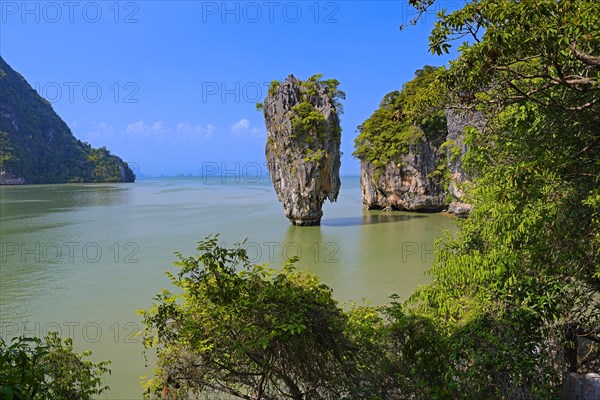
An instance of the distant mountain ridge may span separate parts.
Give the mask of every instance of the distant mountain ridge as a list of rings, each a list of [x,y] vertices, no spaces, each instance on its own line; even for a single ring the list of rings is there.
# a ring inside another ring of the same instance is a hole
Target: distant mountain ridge
[[[19,73],[12,69],[0,55],[0,184],[16,184],[122,182],[133,182],[136,176],[126,162],[111,153],[104,147],[96,149],[74,137],[68,126],[56,113],[49,102],[40,96]]]

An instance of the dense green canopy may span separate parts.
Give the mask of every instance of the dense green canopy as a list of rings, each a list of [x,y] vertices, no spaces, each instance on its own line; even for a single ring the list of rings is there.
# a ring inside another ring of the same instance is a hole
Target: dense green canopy
[[[447,135],[446,120],[443,110],[443,106],[432,107],[424,112],[420,107],[418,115],[413,111],[427,99],[434,88],[438,68],[427,65],[416,71],[414,79],[404,84],[401,91],[394,91],[387,94],[380,103],[380,107],[365,121],[357,129],[359,134],[355,141],[356,150],[353,154],[362,161],[368,161],[379,167],[391,162],[397,162],[399,155],[406,154],[411,146],[423,140],[427,140],[439,146]]]
[[[101,362],[95,363],[88,360],[92,352],[85,352],[81,355],[74,352],[71,338],[63,340],[55,333],[51,333],[43,339],[18,337],[7,343],[0,338],[0,400],[91,400],[105,392],[109,388],[102,384],[102,375],[109,372],[108,368],[109,362]]]
[[[50,103],[39,95],[26,81],[22,76],[15,71],[0,57],[0,107],[3,111],[0,115],[0,177],[19,180],[24,183],[113,182],[131,182],[135,180],[135,175],[128,165],[105,148],[96,149],[74,137],[70,129],[55,112]]]

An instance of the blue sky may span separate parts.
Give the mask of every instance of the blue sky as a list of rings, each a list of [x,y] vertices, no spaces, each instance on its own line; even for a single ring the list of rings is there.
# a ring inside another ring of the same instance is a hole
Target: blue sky
[[[415,16],[407,1],[112,1],[17,1],[1,0],[0,5],[0,55],[15,69],[22,74],[41,95],[46,97],[78,138],[96,147],[105,146],[146,175],[200,174],[215,167],[240,171],[247,165],[263,164],[266,132],[262,114],[255,111],[255,103],[264,99],[269,81],[283,79],[290,73],[301,79],[322,72],[325,78],[337,78],[347,95],[342,118],[342,175],[359,174],[359,162],[351,156],[357,126],[375,110],[383,96],[412,78],[415,70],[426,64],[444,65],[450,58],[431,55],[428,50],[428,35],[435,19],[433,11],[415,26],[400,31],[399,26]],[[463,2],[436,2],[436,8],[457,9]]]

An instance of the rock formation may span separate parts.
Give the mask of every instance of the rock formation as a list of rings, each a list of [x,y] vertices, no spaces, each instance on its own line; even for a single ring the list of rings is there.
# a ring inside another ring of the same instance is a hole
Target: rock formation
[[[596,373],[589,373],[584,375],[572,372],[565,377],[561,393],[561,400],[587,400],[600,399],[600,374]]]
[[[469,181],[462,167],[462,160],[467,148],[464,142],[465,137],[464,130],[467,126],[472,126],[478,129],[483,128],[484,122],[483,116],[479,112],[467,111],[462,111],[454,109],[445,110],[447,122],[448,135],[446,139],[456,145],[459,152],[455,158],[446,153],[448,166],[451,175],[447,195],[451,197],[447,212],[463,217],[467,216],[473,206],[464,202],[464,193],[459,186]]]
[[[294,225],[319,225],[323,213],[322,206],[325,200],[336,201],[340,186],[340,124],[335,100],[327,89],[316,76],[303,82],[291,75],[283,83],[274,82],[264,103],[263,109],[268,136],[266,146],[266,156],[268,169],[277,195],[284,208],[285,215]]]
[[[363,203],[369,209],[403,210],[414,211],[441,211],[447,207],[445,200],[445,192],[442,186],[430,176],[436,170],[436,147],[429,142],[424,140],[419,143],[410,146],[408,154],[403,155],[394,163],[389,163],[380,169],[368,161],[361,161],[361,183]]]
[[[379,168],[367,161],[361,161],[361,183],[364,205],[370,209],[380,209],[430,212],[447,211],[458,216],[467,216],[472,206],[463,202],[463,193],[460,186],[468,181],[462,167],[462,158],[466,151],[463,130],[470,125],[481,128],[483,124],[483,118],[479,113],[453,110],[445,110],[447,125],[447,135],[440,144],[440,140],[428,140],[425,134],[418,143],[409,146],[408,153],[399,156],[397,160]],[[449,173],[449,184],[433,174],[437,167],[445,163]],[[448,147],[442,148],[442,143],[446,143]]]
[[[117,156],[113,155],[105,148],[95,149],[75,138],[67,125],[55,112],[49,102],[38,95],[22,76],[14,70],[0,56],[0,185],[9,184],[59,183],[76,182],[133,182],[136,178],[129,166]]]

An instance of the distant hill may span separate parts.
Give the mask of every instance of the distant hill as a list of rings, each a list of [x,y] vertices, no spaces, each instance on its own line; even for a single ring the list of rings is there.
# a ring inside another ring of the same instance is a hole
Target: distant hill
[[[94,149],[90,145],[75,138],[67,125],[55,112],[50,103],[39,95],[20,74],[11,68],[0,55],[0,184],[27,184],[79,182],[83,183],[98,182],[133,182],[136,176],[123,160],[109,152],[106,148]]]

